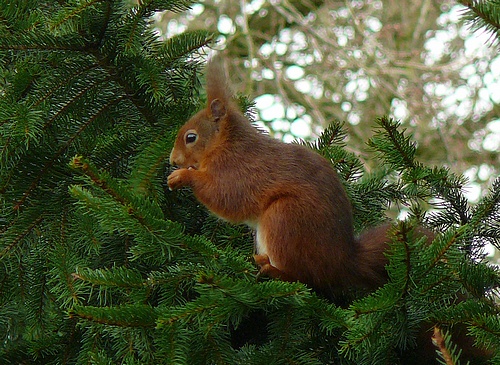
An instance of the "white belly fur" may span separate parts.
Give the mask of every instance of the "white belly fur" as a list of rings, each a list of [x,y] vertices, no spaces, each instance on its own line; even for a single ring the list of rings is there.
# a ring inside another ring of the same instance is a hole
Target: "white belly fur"
[[[267,244],[265,237],[263,233],[259,228],[259,227],[258,223],[255,227],[256,235],[256,246],[255,244],[256,249],[256,253],[259,255],[266,255],[269,257],[269,261],[272,266],[276,266],[275,265],[271,256],[269,256]]]

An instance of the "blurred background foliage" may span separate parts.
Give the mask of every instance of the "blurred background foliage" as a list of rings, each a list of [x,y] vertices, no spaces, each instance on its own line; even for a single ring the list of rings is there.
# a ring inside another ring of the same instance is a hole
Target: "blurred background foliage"
[[[266,126],[275,137],[290,141],[297,138],[315,138],[333,120],[344,120],[349,130],[348,148],[360,156],[368,170],[374,168],[375,161],[368,159],[364,142],[371,136],[375,118],[388,115],[401,121],[420,145],[418,159],[427,164],[445,166],[469,179],[467,194],[469,201],[476,202],[499,173],[500,127],[500,66],[499,45],[494,43],[492,35],[484,31],[473,32],[474,23],[467,21],[466,7],[454,1],[408,0],[347,0],[343,1],[297,0],[246,0],[232,1],[206,0],[193,5],[190,10],[179,14],[168,12],[155,14],[155,28],[161,38],[168,38],[187,30],[204,29],[217,33],[216,49],[224,53],[236,91],[256,98],[256,121]]]

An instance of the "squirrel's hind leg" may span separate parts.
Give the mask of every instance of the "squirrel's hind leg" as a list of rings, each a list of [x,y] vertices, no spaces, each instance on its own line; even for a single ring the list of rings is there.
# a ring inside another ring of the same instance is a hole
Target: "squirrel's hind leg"
[[[301,223],[299,215],[300,209],[296,208],[297,200],[293,197],[283,196],[272,201],[260,217],[256,229],[256,254],[254,257],[256,263],[260,268],[259,276],[264,275],[274,278],[292,282],[301,280],[296,274],[302,272],[302,268],[301,251],[300,247],[307,243],[301,233]]]

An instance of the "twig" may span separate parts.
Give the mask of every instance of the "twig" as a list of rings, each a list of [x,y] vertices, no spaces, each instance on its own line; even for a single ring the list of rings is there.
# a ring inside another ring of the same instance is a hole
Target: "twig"
[[[438,351],[441,353],[446,364],[447,365],[455,365],[455,363],[452,358],[451,354],[446,346],[445,340],[442,332],[440,328],[436,326],[434,326],[434,330],[433,334],[432,339],[433,344],[437,347]]]

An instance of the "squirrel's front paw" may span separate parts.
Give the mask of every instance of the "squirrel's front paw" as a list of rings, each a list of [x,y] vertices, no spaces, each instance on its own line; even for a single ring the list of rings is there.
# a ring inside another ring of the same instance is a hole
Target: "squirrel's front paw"
[[[180,188],[189,184],[188,174],[191,172],[186,168],[182,168],[180,169],[175,170],[168,176],[167,180],[168,186],[171,191]]]

